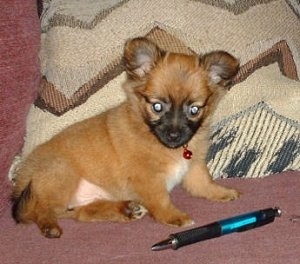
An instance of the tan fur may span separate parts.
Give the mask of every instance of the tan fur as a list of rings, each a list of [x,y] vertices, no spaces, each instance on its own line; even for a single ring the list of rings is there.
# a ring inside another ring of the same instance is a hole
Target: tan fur
[[[26,159],[18,170],[13,193],[15,204],[13,209],[16,220],[22,222],[35,222],[46,237],[58,237],[63,233],[57,222],[57,218],[68,217],[83,221],[97,221],[101,220],[126,221],[142,217],[145,213],[144,206],[158,222],[170,225],[185,226],[192,223],[190,217],[175,207],[170,199],[167,185],[172,187],[180,181],[192,195],[218,201],[226,201],[236,199],[240,194],[235,190],[223,187],[213,181],[205,163],[205,158],[208,146],[209,128],[209,119],[218,101],[225,92],[225,84],[238,70],[238,62],[234,59],[229,59],[223,56],[207,58],[180,54],[165,53],[152,43],[142,38],[127,41],[124,50],[124,60],[129,78],[124,85],[128,98],[124,103],[99,115],[75,124],[66,129],[47,142],[37,147]],[[203,123],[188,144],[189,149],[193,151],[192,160],[183,160],[183,148],[169,148],[163,145],[149,129],[148,125],[144,122],[145,118],[155,120],[160,117],[151,110],[151,104],[145,100],[145,96],[153,98],[171,98],[176,102],[186,99],[196,102],[203,107],[200,114],[190,119],[203,119]],[[99,193],[106,194],[113,199],[96,200],[90,204],[69,208],[82,178],[99,188]],[[221,81],[211,81],[211,62],[215,59],[217,64],[223,60],[226,65],[228,77],[221,76]],[[142,48],[149,52],[144,56],[138,57],[137,49]]]

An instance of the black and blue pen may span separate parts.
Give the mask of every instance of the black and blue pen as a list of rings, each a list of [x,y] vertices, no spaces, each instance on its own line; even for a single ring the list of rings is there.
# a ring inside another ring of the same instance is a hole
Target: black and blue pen
[[[281,210],[278,208],[269,208],[265,209],[248,213],[219,221],[203,226],[170,235],[169,238],[156,244],[152,246],[152,251],[157,251],[167,249],[177,249],[184,246],[205,240],[221,236],[235,232],[240,232],[244,231],[268,224],[274,221],[275,217],[281,216]]]

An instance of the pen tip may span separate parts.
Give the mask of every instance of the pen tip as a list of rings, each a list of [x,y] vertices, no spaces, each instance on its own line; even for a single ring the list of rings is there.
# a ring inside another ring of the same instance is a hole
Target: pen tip
[[[276,213],[274,214],[278,217],[280,217],[282,215],[282,211],[279,207],[275,207]]]
[[[171,239],[166,239],[168,240],[165,240],[153,245],[151,248],[152,251],[159,251],[167,249],[171,249],[173,248],[173,244]]]
[[[151,249],[153,251],[157,251],[161,250],[161,247],[158,245],[156,244],[152,246]]]

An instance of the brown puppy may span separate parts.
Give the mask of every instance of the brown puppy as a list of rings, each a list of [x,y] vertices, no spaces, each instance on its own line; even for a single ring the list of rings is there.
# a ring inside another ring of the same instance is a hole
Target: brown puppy
[[[47,142],[39,146],[26,158],[17,171],[15,185],[13,189],[13,216],[17,222],[35,222],[45,237],[61,237],[62,231],[57,222],[57,218],[68,217],[83,221],[128,221],[142,217],[147,211],[158,221],[165,224],[177,226],[186,226],[193,223],[189,216],[176,208],[170,200],[169,193],[175,185],[181,183],[192,195],[218,201],[228,201],[236,199],[239,195],[237,191],[219,185],[213,181],[205,163],[209,137],[209,120],[219,100],[224,94],[227,86],[238,70],[239,64],[235,58],[223,51],[217,51],[198,57],[164,52],[146,38],[138,38],[127,41],[124,50],[124,61],[128,78],[124,85],[128,100],[120,105],[101,114],[70,126]],[[189,149],[194,153],[190,160],[190,154]]]

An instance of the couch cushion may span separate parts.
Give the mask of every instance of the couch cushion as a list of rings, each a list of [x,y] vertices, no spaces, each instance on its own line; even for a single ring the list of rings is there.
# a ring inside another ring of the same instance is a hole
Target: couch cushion
[[[212,139],[212,144],[207,160],[214,178],[235,176],[256,177],[292,169],[296,170],[300,168],[299,150],[299,118],[300,85],[299,81],[300,65],[299,53],[300,47],[300,22],[293,8],[285,1],[259,1],[255,0],[239,2],[231,1],[183,1],[114,1],[113,2],[54,0],[45,2],[42,20],[42,47],[40,55],[42,68],[43,80],[38,99],[32,108],[28,119],[26,143],[24,149],[25,156],[38,144],[45,141],[65,127],[74,122],[98,113],[125,100],[121,85],[124,79],[123,69],[120,64],[123,44],[128,37],[145,36],[155,41],[163,48],[172,51],[190,53],[201,53],[216,49],[224,49],[234,54],[240,59],[242,67],[235,80],[235,85],[224,99],[214,117]]]
[[[178,207],[193,217],[196,227],[229,217],[265,208],[279,206],[283,211],[282,217],[276,219],[271,224],[244,232],[231,234],[218,238],[201,242],[181,248],[176,251],[168,250],[157,252],[151,251],[151,246],[155,243],[168,237],[171,233],[183,231],[183,228],[177,228],[161,225],[148,216],[140,220],[129,223],[82,223],[69,220],[59,220],[64,233],[60,239],[51,240],[43,237],[36,225],[16,225],[8,211],[1,223],[1,241],[0,246],[1,264],[30,263],[36,263],[51,264],[55,263],[90,264],[100,263],[111,264],[121,264],[143,263],[148,264],[167,263],[180,264],[184,263],[191,264],[203,263],[208,264],[224,263],[245,264],[298,264],[300,257],[299,245],[300,227],[300,209],[299,205],[300,193],[300,172],[285,172],[273,176],[255,179],[222,179],[217,181],[223,184],[237,188],[243,192],[243,196],[234,202],[220,203],[194,198],[189,195],[181,188],[176,188],[172,194],[172,199]]]

